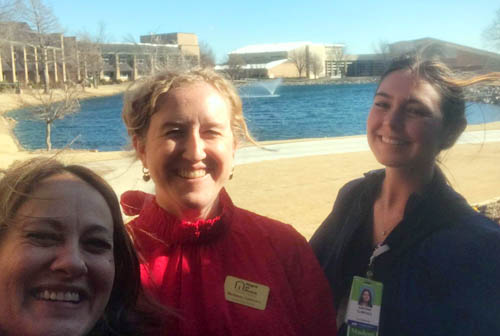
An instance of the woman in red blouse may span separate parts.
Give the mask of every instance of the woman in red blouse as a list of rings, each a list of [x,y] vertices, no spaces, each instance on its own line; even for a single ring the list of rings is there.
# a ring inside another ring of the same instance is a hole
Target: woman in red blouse
[[[125,97],[123,117],[138,157],[142,161],[145,180],[152,179],[157,193],[151,195],[136,191],[129,191],[122,195],[122,205],[127,215],[139,215],[130,224],[136,247],[142,258],[142,283],[161,303],[175,308],[180,316],[170,331],[182,335],[336,335],[335,316],[330,289],[307,241],[290,226],[234,206],[223,185],[232,177],[234,157],[238,143],[245,138],[251,141],[243,115],[241,101],[232,85],[215,72],[208,70],[197,70],[183,73],[167,73],[151,78],[129,91]]]

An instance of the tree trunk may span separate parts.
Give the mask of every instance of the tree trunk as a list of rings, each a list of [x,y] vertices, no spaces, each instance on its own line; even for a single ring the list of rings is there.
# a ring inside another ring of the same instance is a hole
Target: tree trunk
[[[51,123],[47,122],[46,125],[46,143],[47,151],[50,151],[51,149]]]
[[[42,60],[43,65],[44,81],[44,92],[46,95],[49,91],[50,79],[49,74],[48,63],[48,59],[47,48],[45,47],[43,47]]]
[[[96,88],[97,89],[99,85],[99,74],[97,71],[95,74],[94,72],[93,80],[93,84],[94,88]]]

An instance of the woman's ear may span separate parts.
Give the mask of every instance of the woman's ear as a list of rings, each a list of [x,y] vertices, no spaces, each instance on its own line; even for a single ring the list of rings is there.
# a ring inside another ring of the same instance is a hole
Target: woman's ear
[[[443,150],[451,148],[455,143],[460,136],[464,131],[466,127],[466,123],[459,123],[461,124],[457,125],[453,128],[450,127],[443,129],[441,140],[440,149]]]
[[[137,155],[137,156],[141,161],[142,162],[144,167],[147,168],[146,151],[146,149],[145,140],[138,136],[139,135],[134,135],[132,139],[132,143]]]
[[[238,150],[239,143],[238,139],[235,137],[233,141],[233,150],[232,148],[233,154],[232,152],[233,159],[234,159],[237,148]]]

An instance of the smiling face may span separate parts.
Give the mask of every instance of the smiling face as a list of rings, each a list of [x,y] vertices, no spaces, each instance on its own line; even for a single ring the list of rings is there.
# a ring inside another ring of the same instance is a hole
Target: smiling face
[[[228,179],[232,168],[236,144],[231,128],[231,111],[227,102],[210,84],[199,82],[170,90],[160,98],[158,111],[152,115],[149,128],[144,139],[134,138],[134,145],[144,166],[149,169],[151,177],[155,184],[157,202],[161,207],[180,218],[187,219],[207,218],[216,215],[218,210],[218,194]]]
[[[369,291],[368,290],[364,290],[362,294],[362,301],[365,303],[370,303],[371,301],[371,296]]]
[[[426,169],[433,166],[442,141],[442,114],[440,110],[440,95],[428,82],[416,79],[409,70],[398,70],[388,75],[380,84],[367,120],[367,136],[370,147],[376,158],[379,162],[387,167],[397,168]]]
[[[6,335],[24,335],[28,336],[43,335],[57,336],[61,335],[85,335],[103,314],[112,289],[115,272],[113,249],[113,223],[111,213],[103,197],[95,189],[71,174],[65,173],[47,178],[39,183],[28,199],[21,206],[14,217],[14,221],[0,239],[0,294],[2,301],[0,308],[0,330]]]

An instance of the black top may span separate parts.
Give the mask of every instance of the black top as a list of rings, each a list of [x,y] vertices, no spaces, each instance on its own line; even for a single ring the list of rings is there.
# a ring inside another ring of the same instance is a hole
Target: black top
[[[448,186],[442,173],[438,169],[434,178],[421,195],[413,194],[408,200],[402,220],[389,235],[385,242],[391,249],[374,260],[374,279],[384,284],[380,326],[380,335],[500,335],[500,290],[496,288],[500,280],[500,227],[468,206],[465,200]],[[372,208],[386,173],[382,170],[368,173],[364,178],[349,182],[340,191],[332,212],[312,237],[310,242],[333,288],[336,307],[348,295],[354,275],[365,276],[369,260],[373,250],[372,229]]]

